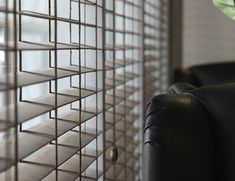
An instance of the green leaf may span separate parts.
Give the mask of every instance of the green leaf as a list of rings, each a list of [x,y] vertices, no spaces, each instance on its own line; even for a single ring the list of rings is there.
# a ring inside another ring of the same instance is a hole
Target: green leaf
[[[213,0],[214,5],[219,9],[226,15],[234,20],[235,20],[235,0]]]

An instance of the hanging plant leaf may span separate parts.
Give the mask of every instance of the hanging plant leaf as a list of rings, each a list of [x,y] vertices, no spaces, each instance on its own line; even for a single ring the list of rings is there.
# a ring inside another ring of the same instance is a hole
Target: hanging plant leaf
[[[234,20],[235,20],[235,0],[213,0],[214,5],[219,9],[226,15]]]

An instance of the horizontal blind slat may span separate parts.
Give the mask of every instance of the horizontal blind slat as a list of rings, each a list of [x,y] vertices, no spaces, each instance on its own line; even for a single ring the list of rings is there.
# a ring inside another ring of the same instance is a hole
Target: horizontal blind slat
[[[39,70],[34,70],[24,71],[17,73],[17,87],[21,87],[36,84],[46,82],[58,79],[60,79],[68,77],[82,74],[87,73],[95,72],[97,70],[90,68],[81,67],[81,71],[80,73],[80,68],[77,66],[68,66],[66,67],[58,67],[57,70],[57,77],[53,76],[55,75],[55,70],[54,68],[50,68]],[[12,74],[4,75],[0,75],[0,84],[3,84],[3,89],[0,87],[0,91],[2,90],[7,90],[5,89],[9,90],[9,88],[15,88],[14,83],[14,73],[10,73]],[[6,77],[8,77],[8,81],[6,83]]]
[[[55,107],[54,102],[55,98],[53,93],[50,93],[50,94],[36,98],[28,100],[26,100],[17,104],[18,114],[18,123],[23,123],[23,122],[50,111],[54,109]],[[59,91],[57,99],[58,99],[58,103],[57,107],[60,107],[85,98],[94,94],[95,94],[95,90],[86,89],[82,89],[81,99],[80,97],[79,99],[79,94],[78,89],[72,88],[61,91]],[[8,107],[4,107],[0,109],[0,120],[5,121],[7,122],[6,119],[6,109],[11,110],[12,114],[13,114],[15,106],[16,105],[9,105]],[[10,119],[14,119],[14,115],[12,115],[12,117],[7,120],[12,122],[14,121]]]

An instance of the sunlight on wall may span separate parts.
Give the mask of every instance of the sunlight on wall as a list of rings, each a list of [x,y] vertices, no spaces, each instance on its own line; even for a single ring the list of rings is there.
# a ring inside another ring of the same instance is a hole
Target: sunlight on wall
[[[184,9],[183,42],[183,66],[188,67],[193,65],[216,62],[225,61],[235,60],[235,38],[234,34],[235,30],[235,22],[225,15],[214,6],[211,0],[184,0]]]

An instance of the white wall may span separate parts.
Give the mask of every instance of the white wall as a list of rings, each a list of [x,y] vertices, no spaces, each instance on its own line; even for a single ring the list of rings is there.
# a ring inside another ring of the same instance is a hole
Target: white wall
[[[235,22],[226,16],[213,5],[211,0],[184,0],[184,8],[183,47],[183,66],[186,67],[197,64],[210,63],[221,61],[235,60]]]

